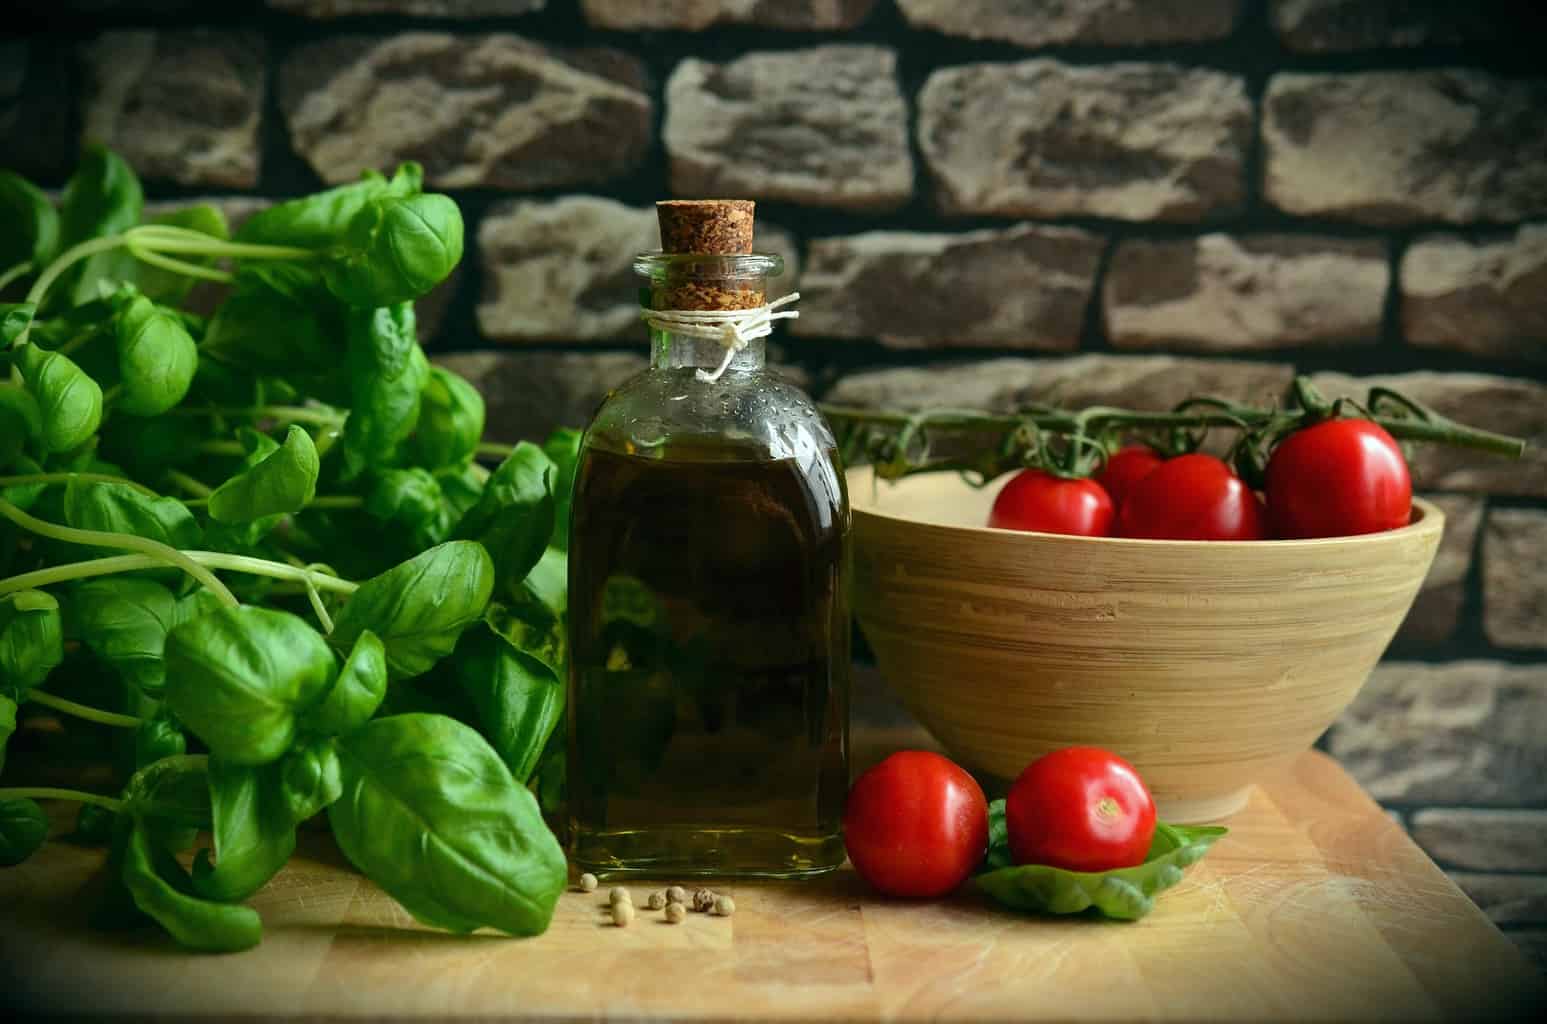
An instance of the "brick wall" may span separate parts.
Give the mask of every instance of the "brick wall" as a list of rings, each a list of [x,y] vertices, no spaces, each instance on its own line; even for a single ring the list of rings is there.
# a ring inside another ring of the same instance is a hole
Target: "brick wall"
[[[422,309],[428,346],[487,391],[495,430],[509,439],[584,420],[604,388],[644,364],[628,258],[656,242],[649,202],[668,195],[736,194],[760,199],[762,245],[785,253],[805,299],[778,358],[824,397],[994,406],[1032,399],[1166,406],[1195,389],[1271,401],[1299,368],[1335,391],[1359,391],[1378,378],[1473,424],[1533,437],[1541,447],[1520,465],[1423,450],[1414,471],[1450,518],[1442,553],[1400,638],[1355,705],[1323,741],[1491,915],[1547,963],[1547,77],[1528,42],[1544,25],[1525,3],[1347,0],[277,0],[221,3],[54,0],[21,17],[22,31],[0,43],[0,161],[58,186],[83,136],[112,143],[136,165],[157,201],[218,195],[237,219],[263,202],[412,158],[464,205],[472,240],[463,270]]]

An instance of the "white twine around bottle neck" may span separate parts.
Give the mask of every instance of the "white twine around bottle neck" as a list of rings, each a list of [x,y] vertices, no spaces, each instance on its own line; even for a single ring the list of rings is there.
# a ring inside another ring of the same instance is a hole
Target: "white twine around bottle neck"
[[[699,381],[713,383],[720,379],[736,355],[745,349],[751,341],[769,336],[772,332],[774,320],[799,318],[799,311],[778,309],[799,299],[799,293],[795,292],[756,308],[732,310],[667,310],[641,309],[641,318],[653,329],[659,329],[680,336],[716,341],[725,347],[725,356],[713,372],[699,368],[694,375]]]

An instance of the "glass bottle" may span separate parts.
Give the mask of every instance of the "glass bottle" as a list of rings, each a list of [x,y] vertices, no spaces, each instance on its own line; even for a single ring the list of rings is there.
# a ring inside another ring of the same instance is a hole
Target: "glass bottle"
[[[608,395],[584,437],[577,473],[569,561],[569,808],[573,859],[602,874],[802,876],[834,869],[844,860],[840,821],[848,779],[849,642],[848,557],[849,505],[832,434],[808,396],[765,367],[765,343],[759,338],[731,358],[719,380],[702,379],[727,357],[723,344],[652,326],[650,367]],[[682,294],[705,290],[742,306],[761,304],[767,278],[783,271],[782,258],[772,254],[696,255],[649,253],[637,257],[634,268],[650,282],[641,297],[653,309],[682,308]]]

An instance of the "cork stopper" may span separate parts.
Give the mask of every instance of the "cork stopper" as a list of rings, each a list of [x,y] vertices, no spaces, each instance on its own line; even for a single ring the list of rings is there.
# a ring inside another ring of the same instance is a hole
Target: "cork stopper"
[[[752,252],[754,233],[754,200],[667,200],[656,203],[663,252],[670,254],[744,254]]]
[[[727,272],[727,260],[714,260],[713,256],[733,257],[752,253],[754,234],[754,200],[715,200],[669,200],[656,203],[663,252],[669,256],[706,256],[703,260],[686,259],[651,284],[651,305],[657,309],[702,310],[729,310],[757,308],[766,302],[762,278],[751,279]]]

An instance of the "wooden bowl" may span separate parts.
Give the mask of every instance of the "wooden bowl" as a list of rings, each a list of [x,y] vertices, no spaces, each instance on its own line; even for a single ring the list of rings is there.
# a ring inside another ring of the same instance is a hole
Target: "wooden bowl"
[[[875,482],[868,467],[848,474],[854,517],[854,606],[883,674],[913,715],[968,769],[1002,785],[1043,752],[1072,744],[1107,748],[1130,760],[1147,780],[1164,820],[1183,823],[1222,819],[1246,803],[1252,783],[1310,747],[1356,695],[1407,613],[1437,551],[1444,515],[1431,503],[1415,498],[1412,524],[1380,534],[1301,541],[1213,542],[1084,538],[987,528],[984,524],[998,486],[975,490],[953,474],[925,474],[893,484]]]

